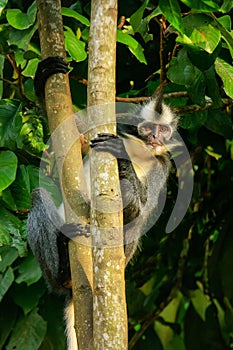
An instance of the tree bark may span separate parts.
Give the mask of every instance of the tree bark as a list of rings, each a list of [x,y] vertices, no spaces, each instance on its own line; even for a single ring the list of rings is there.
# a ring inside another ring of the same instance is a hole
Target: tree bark
[[[68,76],[60,73],[54,75],[48,79],[45,89],[45,102],[50,131],[52,136],[53,147],[56,155],[56,160],[66,213],[66,222],[79,222],[83,219],[85,223],[89,215],[89,211],[81,193],[80,189],[85,189],[85,184],[82,161],[80,137],[75,122],[70,92]],[[87,349],[87,344],[91,342],[92,338],[92,309],[93,305],[92,300],[92,255],[90,245],[88,238],[83,238],[82,244],[76,242],[70,241],[69,249],[72,281],[72,287],[75,311],[75,328],[78,335],[79,350]],[[61,5],[59,0],[37,0],[39,30],[42,58],[44,59],[50,56],[60,56],[65,58],[66,54],[64,44],[64,39],[62,18],[61,11]]]
[[[125,260],[123,242],[123,220],[122,205],[117,164],[116,160],[111,154],[92,152],[91,157],[91,185],[92,199],[91,222],[93,242],[93,268],[94,272],[93,307],[93,349],[127,349],[127,319],[125,293],[125,280],[124,276]],[[116,133],[115,114],[115,68],[116,46],[117,12],[117,0],[92,0],[91,23],[89,43],[89,66],[88,89],[89,123],[90,129],[94,128],[95,135],[100,132]]]

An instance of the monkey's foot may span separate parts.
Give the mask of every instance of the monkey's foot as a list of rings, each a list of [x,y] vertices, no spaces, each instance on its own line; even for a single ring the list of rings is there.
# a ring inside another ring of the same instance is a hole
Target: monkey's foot
[[[48,78],[54,74],[59,73],[61,73],[66,74],[69,70],[67,63],[66,63],[62,57],[58,56],[54,57],[49,57],[41,61],[38,65],[38,67],[35,75],[34,82],[35,92],[38,97],[42,97],[44,96],[44,92],[45,84]]]
[[[76,239],[74,238],[79,237],[83,236],[86,237],[90,237],[90,226],[91,225],[87,224],[84,226],[82,224],[68,223],[66,224],[65,224],[61,227],[61,231],[63,234],[64,235],[70,239]]]

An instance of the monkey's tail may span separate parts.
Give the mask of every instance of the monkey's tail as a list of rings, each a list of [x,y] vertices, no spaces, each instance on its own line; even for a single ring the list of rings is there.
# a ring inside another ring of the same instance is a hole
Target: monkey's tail
[[[68,344],[67,349],[70,350],[78,350],[77,344],[76,331],[75,333],[74,322],[75,322],[74,317],[74,305],[73,300],[72,298],[68,300],[67,303],[64,314],[66,323],[66,327],[67,343]]]

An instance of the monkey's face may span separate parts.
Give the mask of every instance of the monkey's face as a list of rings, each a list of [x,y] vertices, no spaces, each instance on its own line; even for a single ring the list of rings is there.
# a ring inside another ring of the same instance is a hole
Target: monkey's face
[[[167,151],[166,144],[168,143],[171,138],[172,134],[172,132],[171,128],[167,125],[155,123],[155,122],[146,121],[141,123],[138,126],[138,132],[139,136],[145,143],[147,147],[154,156],[159,155],[161,155],[168,152]]]

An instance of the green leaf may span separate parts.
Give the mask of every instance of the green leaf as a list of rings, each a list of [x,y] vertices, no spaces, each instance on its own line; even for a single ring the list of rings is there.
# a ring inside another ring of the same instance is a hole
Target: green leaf
[[[18,148],[20,148],[24,149],[28,152],[35,155],[41,156],[41,152],[47,149],[48,147],[49,146],[44,143],[44,132],[42,122],[34,113],[28,115],[24,115],[24,118],[25,122],[24,122],[20,131],[19,137],[17,140],[17,144]],[[28,85],[29,83],[29,87],[33,85],[33,83],[32,79],[28,79],[26,84],[25,82],[25,88],[28,89]]]
[[[231,21],[231,19],[229,24],[229,20],[228,20],[224,18],[229,16],[223,16],[224,21],[221,21],[221,17],[220,19],[215,19],[214,25],[220,30],[222,37],[226,42],[230,51],[232,58],[233,56],[233,38],[231,34]],[[226,26],[230,27],[230,29],[228,30],[224,27]]]
[[[27,50],[29,51],[24,52],[23,56],[25,60],[31,60],[37,58],[38,58],[39,60],[40,56],[37,52],[31,50]]]
[[[197,14],[191,14],[182,18],[182,23],[184,28],[184,32],[185,36],[179,36],[176,41],[182,44],[190,46],[190,47],[202,49],[209,53],[213,53],[216,48],[220,42],[221,34],[219,29],[215,27],[214,19],[206,14],[195,13]],[[187,37],[189,40],[188,42]]]
[[[122,33],[122,31],[121,30],[117,30],[117,42],[119,42],[126,45],[135,57],[142,63],[147,64],[146,59],[144,55],[142,46],[132,37],[130,35]]]
[[[0,52],[3,54],[8,53],[10,48],[9,47],[9,27],[8,23],[6,24],[1,24],[0,37]]]
[[[29,28],[31,26],[32,26],[36,19],[37,8],[36,6],[36,2],[35,0],[29,8],[28,7],[27,13],[23,13],[20,9],[8,9],[6,15],[8,23],[13,27],[17,29],[22,30]]]
[[[87,55],[85,48],[85,43],[77,38],[72,31],[66,28],[67,29],[64,33],[65,39],[65,47],[68,52],[73,59],[78,62],[84,61],[86,59]]]
[[[37,312],[37,310],[34,310],[28,315],[22,318],[16,323],[9,341],[6,347],[6,350],[10,350],[15,349],[19,350],[32,349],[39,349],[39,348],[43,341],[45,336],[47,327],[46,323],[43,319]]]
[[[5,272],[5,271],[7,268],[8,267],[12,265],[12,264],[18,257],[19,256],[16,249],[12,247],[8,246],[4,246],[0,247],[0,272]]]
[[[198,289],[193,292],[191,300],[194,308],[197,313],[201,318],[204,322],[205,320],[205,316],[207,308],[212,304],[200,289]]]
[[[210,130],[226,138],[232,138],[232,123],[230,118],[228,114],[224,111],[220,109],[214,109],[208,111],[208,117],[205,122],[205,127]]]
[[[14,281],[14,275],[13,270],[10,266],[5,272],[4,274],[0,275],[0,287],[1,285],[0,292],[0,302]]]
[[[31,101],[35,102],[39,101],[38,100],[35,94],[34,87],[34,80],[31,78],[30,78],[26,80],[25,81],[23,85],[24,87],[24,93],[26,97],[27,98]],[[31,135],[25,135],[28,136],[30,138]]]
[[[130,23],[132,26],[134,30],[134,32],[139,32],[139,28],[141,24],[142,19],[144,12],[145,9],[149,1],[150,0],[145,0],[140,8],[135,12],[131,15],[130,19]]]
[[[34,77],[35,73],[37,69],[38,63],[41,61],[37,58],[33,58],[32,60],[31,58],[27,65],[25,69],[23,71],[23,75],[27,77]]]
[[[204,50],[202,49],[200,49],[194,46],[187,46],[187,50],[189,54],[190,61],[199,69],[202,71],[205,71],[211,68],[213,65],[221,50],[221,43],[219,43],[219,44],[212,54],[210,54]]]
[[[9,33],[9,45],[14,45],[23,50],[28,50],[29,45],[32,38],[38,28],[38,24],[37,21],[34,25],[27,29],[23,30],[19,30],[14,28],[10,28]]]
[[[2,12],[6,6],[8,2],[8,0],[1,0],[0,3],[0,17],[2,14]]]
[[[32,253],[28,253],[30,254],[23,260],[19,266],[19,270],[18,268],[19,274],[17,278],[16,277],[16,282],[20,284],[20,283],[24,282],[29,286],[38,281],[42,277],[42,273],[40,268]]]
[[[77,12],[69,8],[63,7],[62,8],[62,15],[67,17],[71,17],[77,20],[83,24],[89,27],[90,25],[90,21],[88,19]]]
[[[189,130],[189,129],[194,130],[192,129],[197,129],[204,125],[206,121],[207,117],[207,112],[205,111],[203,112],[201,112],[189,114],[183,115],[180,117],[179,124],[182,128]]]
[[[195,72],[195,68],[188,57],[186,49],[181,49],[178,54],[177,57],[172,58],[171,62],[170,63],[170,67],[168,70],[167,75],[170,80],[175,83],[178,84],[187,86],[192,84],[194,80]]]
[[[219,89],[219,82],[216,77],[215,69],[213,64],[209,69],[203,72],[203,73],[205,77],[207,90],[207,94],[212,100],[215,107],[217,107],[222,106],[222,102]]]
[[[205,104],[205,93],[206,87],[205,78],[202,72],[196,68],[195,70],[195,74],[193,82],[193,84],[188,86],[187,87],[188,92],[189,96],[193,102],[201,106],[204,106]]]
[[[23,309],[25,315],[29,313],[31,311],[37,306],[42,295],[44,295],[47,289],[46,285],[42,279],[42,283],[35,283],[30,286],[28,286],[24,283],[19,284],[15,286],[14,290],[11,294],[13,299],[15,303]]]
[[[212,146],[207,146],[205,150],[206,153],[210,156],[216,159],[217,161],[222,158],[222,155],[218,153],[217,154]]]
[[[173,82],[177,84],[184,85],[188,89],[189,95],[193,102],[199,105],[205,105],[205,79],[203,73],[197,68],[193,65],[188,57],[186,49],[182,49],[178,54],[177,58],[173,58],[170,64],[170,67],[167,73],[168,78]]]
[[[3,191],[2,192],[2,199],[3,201],[6,205],[7,209],[8,209],[15,212],[17,211],[17,207],[12,192],[9,187]]]
[[[21,120],[21,116],[19,114],[21,107],[20,101],[11,99],[12,100],[5,99],[7,100],[1,100],[0,103],[0,126],[1,124],[0,133],[0,147],[5,147],[13,149],[15,148],[16,140],[20,129],[22,124]]]
[[[5,345],[10,334],[14,328],[18,313],[18,308],[15,304],[10,301],[6,299],[1,303],[0,324],[0,330],[1,328],[0,337],[0,349],[5,349]]]
[[[17,175],[15,180],[13,184],[11,185],[10,189],[12,192],[14,196],[14,200],[17,207],[17,210],[21,211],[25,211],[25,209],[29,209],[30,207],[30,181],[27,169],[28,168],[24,165],[20,165],[20,166],[17,171]]]
[[[229,15],[225,15],[225,16],[220,17],[217,19],[215,20],[217,21],[227,30],[230,32],[231,30],[231,17]]]
[[[198,10],[202,12],[210,12],[219,10],[219,7],[217,3],[213,1],[209,0],[181,0],[184,4],[188,6],[193,10]]]
[[[127,26],[124,26],[124,28],[123,32],[130,35],[135,34],[136,32],[140,33],[143,39],[146,43],[152,40],[153,40],[153,35],[148,32],[149,21],[156,16],[162,12],[160,10],[158,6],[151,14],[143,18],[143,16],[145,9],[148,4],[149,0],[145,0],[141,7],[134,13],[131,15],[130,20],[130,25],[127,31]]]
[[[21,222],[18,218],[3,207],[1,205],[0,210],[0,245],[9,244],[7,245],[13,244],[15,238],[17,237],[18,240],[19,231],[21,227]],[[17,248],[16,243],[15,246]]]
[[[40,309],[41,314],[48,323],[48,327],[46,337],[43,343],[43,350],[51,350],[51,344],[53,344],[53,349],[59,350],[63,350],[67,348],[65,335],[63,318],[64,310],[63,300],[60,298],[51,294],[46,294],[43,298],[43,308]]]
[[[173,26],[176,29],[181,33],[185,32],[184,31],[183,25],[182,23],[181,12],[179,4],[177,0],[159,0],[159,8],[160,8],[162,13],[165,17]]]
[[[223,86],[224,90],[229,97],[232,98],[233,98],[233,67],[225,61],[220,58],[217,58],[215,63],[215,67],[216,71],[221,78],[223,82]]]
[[[230,12],[230,11],[233,7],[233,3],[232,2],[228,0],[224,0],[220,9],[221,12],[225,13]]]
[[[15,180],[16,176],[17,167],[18,161],[16,156],[13,152],[9,151],[3,151],[1,152],[0,153],[0,170],[1,168],[0,177],[0,192],[4,190],[6,188]]]
[[[61,204],[62,200],[61,194],[54,180],[51,178],[45,175],[43,171],[35,166],[30,165],[26,167],[29,176],[30,184],[31,191],[32,190],[37,187],[42,187],[46,189],[52,195],[55,205],[58,206]]]

